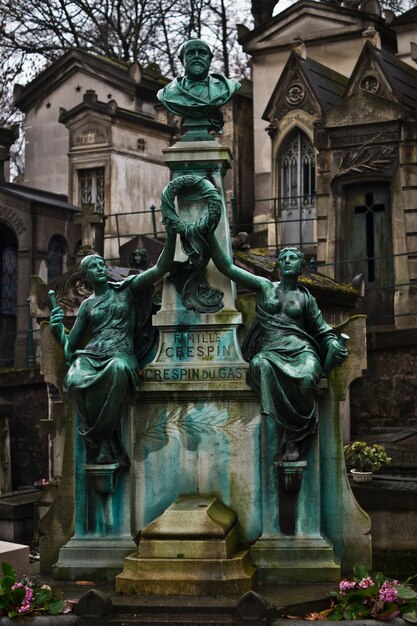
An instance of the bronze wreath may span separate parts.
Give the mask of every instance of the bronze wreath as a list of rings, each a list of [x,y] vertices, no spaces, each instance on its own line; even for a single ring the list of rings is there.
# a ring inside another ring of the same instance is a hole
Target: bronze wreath
[[[220,194],[214,185],[205,177],[190,174],[177,177],[166,186],[161,197],[161,210],[163,217],[163,222],[177,232],[180,236],[183,251],[188,257],[188,262],[174,262],[171,275],[185,307],[199,313],[219,311],[223,305],[223,294],[220,290],[209,287],[205,277],[205,269],[211,257],[210,247],[206,239],[207,231],[213,232],[217,226],[221,215],[222,202]],[[207,209],[197,221],[188,223],[181,219],[175,211],[175,197],[197,202],[205,200]]]
[[[215,186],[205,177],[190,174],[177,177],[167,184],[161,195],[161,210],[164,223],[169,223],[173,229],[181,235],[187,229],[191,227],[197,230],[201,233],[208,229],[214,231],[219,221],[221,214],[222,201],[219,193]],[[178,216],[175,210],[175,197],[190,200],[206,200],[207,206],[207,211],[194,223],[186,223]]]

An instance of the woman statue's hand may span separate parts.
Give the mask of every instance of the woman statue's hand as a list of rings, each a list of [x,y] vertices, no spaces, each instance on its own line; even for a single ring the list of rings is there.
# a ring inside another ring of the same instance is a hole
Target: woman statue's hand
[[[49,324],[52,333],[58,340],[64,348],[64,354],[66,363],[69,368],[72,361],[73,357],[68,338],[63,324],[64,312],[61,307],[54,307],[51,311],[50,315]]]
[[[328,349],[327,355],[324,364],[323,369],[323,373],[326,375],[335,367],[343,363],[343,361],[347,358],[348,354],[345,344],[349,337],[343,333],[339,338],[335,339],[329,344]]]
[[[60,332],[60,327],[63,323],[64,315],[64,310],[60,307],[56,307],[51,310],[49,321],[49,324],[52,331],[55,334],[59,336]]]
[[[348,354],[347,350],[344,344],[339,341],[340,340],[336,340],[332,342],[331,347],[333,359],[336,364],[339,365],[347,358]]]

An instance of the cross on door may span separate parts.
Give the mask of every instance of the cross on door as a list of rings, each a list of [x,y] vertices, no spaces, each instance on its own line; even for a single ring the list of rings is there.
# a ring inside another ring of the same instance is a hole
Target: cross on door
[[[373,193],[371,192],[365,194],[365,205],[355,206],[355,214],[366,214],[366,229],[368,276],[368,282],[375,282],[375,240],[374,217],[374,213],[378,212],[382,212],[386,209],[384,204],[374,204]]]

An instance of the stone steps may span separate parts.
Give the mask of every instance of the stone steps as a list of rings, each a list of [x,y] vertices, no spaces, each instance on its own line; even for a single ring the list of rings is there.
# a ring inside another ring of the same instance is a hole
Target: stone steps
[[[158,626],[167,626],[171,624],[181,624],[189,626],[196,624],[211,626],[227,626],[238,623],[232,616],[226,614],[212,615],[205,613],[181,614],[175,615],[167,613],[160,613],[156,615],[149,614],[147,615],[139,615],[119,614],[111,618],[108,623],[108,626],[140,626],[148,624],[158,624]]]
[[[140,626],[148,624],[157,624],[161,626],[172,624],[219,626],[260,626],[272,624],[276,614],[276,608],[268,604],[263,597],[252,591],[245,593],[241,598],[213,598],[167,597],[151,598],[135,597],[112,600],[109,595],[95,589],[91,589],[80,598],[74,612],[79,616],[79,626]]]

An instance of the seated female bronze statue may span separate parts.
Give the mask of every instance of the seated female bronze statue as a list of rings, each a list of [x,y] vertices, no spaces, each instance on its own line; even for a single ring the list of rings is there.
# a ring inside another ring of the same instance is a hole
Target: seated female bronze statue
[[[170,269],[175,250],[175,234],[169,229],[164,249],[155,266],[137,275],[130,276],[121,283],[108,283],[106,266],[102,257],[96,254],[83,257],[80,267],[84,282],[93,291],[92,295],[82,302],[74,325],[69,334],[65,334],[62,322],[65,312],[59,307],[52,308],[49,325],[52,332],[61,342],[65,350],[66,359],[70,364],[64,383],[64,391],[75,408],[80,419],[79,432],[86,440],[88,463],[119,463],[119,467],[130,467],[130,461],[122,443],[120,422],[135,391],[138,380],[137,375],[138,364],[134,352],[134,338],[136,323],[142,302],[137,298]],[[78,349],[86,332],[90,336],[84,348]]]
[[[325,360],[327,372],[347,358],[347,351],[329,325],[325,322],[314,298],[305,287],[298,284],[298,278],[305,263],[304,255],[297,248],[284,248],[280,253],[278,259],[281,282],[273,283],[266,278],[256,276],[235,266],[227,255],[221,249],[214,235],[210,235],[213,259],[218,269],[231,279],[256,292],[257,296],[256,321],[243,346],[244,357],[250,362],[248,382],[260,398],[262,414],[276,420],[280,426],[280,447],[278,458],[283,461],[295,461],[306,454],[314,439],[318,421],[316,401],[316,392]]]

